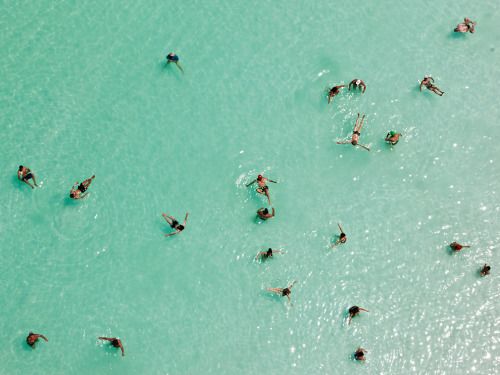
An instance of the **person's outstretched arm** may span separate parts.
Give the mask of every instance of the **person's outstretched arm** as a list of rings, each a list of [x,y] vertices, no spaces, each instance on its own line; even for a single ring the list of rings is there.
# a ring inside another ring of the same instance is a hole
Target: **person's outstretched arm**
[[[288,289],[291,289],[297,282],[298,281],[294,281],[293,284],[288,287]]]
[[[284,254],[284,253],[278,250],[273,250],[272,253],[278,252],[282,254]]]
[[[172,233],[164,235],[167,237],[168,237],[176,234],[181,232],[181,230],[178,230]]]
[[[369,311],[363,308],[360,308],[358,309],[364,311],[369,312]]]
[[[39,334],[35,334],[35,336],[34,334],[35,338],[39,338],[40,337],[44,339],[46,341],[48,341],[48,339],[46,339],[43,335]]]
[[[288,298],[292,307],[293,307],[293,304],[288,294],[287,296]]]
[[[256,261],[261,255],[265,254],[265,252],[262,252],[258,253],[258,254],[255,259]]]
[[[424,83],[424,81],[422,81],[420,85],[420,93],[422,90],[422,86]]]
[[[369,151],[370,151],[370,148],[367,147],[359,143],[358,144],[358,145],[364,148]]]
[[[120,340],[118,341],[119,343],[119,347],[120,347],[122,352],[122,356],[125,356],[124,351],[124,349]]]
[[[363,88],[362,94],[363,93],[364,93],[366,89],[366,85],[363,83],[362,82]]]
[[[182,68],[178,62],[177,60],[176,65],[178,66],[184,76],[183,68],[182,70]]]
[[[74,198],[76,199],[82,199],[88,195],[88,193],[84,193],[86,194],[76,197]]]
[[[272,217],[275,216],[275,209],[273,206],[272,211]],[[469,247],[471,246],[466,246]]]
[[[428,78],[433,81],[431,82],[434,83],[434,79],[431,77]]]
[[[351,87],[354,83],[355,81],[354,80],[350,82],[349,87],[349,91],[351,91]]]
[[[341,227],[339,223],[338,222],[338,226],[341,231],[341,233],[345,233],[344,232]]]
[[[183,224],[185,228],[186,224],[187,218],[189,214],[189,212],[187,212],[185,217],[184,224]]]
[[[352,313],[350,313],[348,325],[350,325],[352,316],[353,316]]]
[[[341,242],[341,240],[339,240],[331,246],[332,248]]]
[[[353,141],[347,141],[343,142],[337,142],[337,144],[343,144],[350,143]]]
[[[333,96],[334,95],[332,91],[330,91],[328,102],[329,105],[331,100],[331,99]]]
[[[257,181],[256,178],[255,180],[245,186],[247,187],[251,185]]]
[[[97,339],[104,340],[113,341],[113,339],[111,338],[104,337],[100,337]]]
[[[266,178],[267,181],[269,181],[273,183],[277,183],[277,181],[274,181]]]

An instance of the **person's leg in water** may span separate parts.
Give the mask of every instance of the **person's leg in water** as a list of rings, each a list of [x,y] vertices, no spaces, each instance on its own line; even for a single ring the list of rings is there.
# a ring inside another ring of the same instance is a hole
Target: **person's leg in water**
[[[363,115],[360,126],[359,125],[358,133],[360,133],[364,122],[365,115]]]
[[[84,188],[89,188],[87,187],[91,184],[92,180],[96,177],[95,176],[94,174],[91,178],[84,181],[83,184],[86,187]]]
[[[355,125],[354,132],[358,131],[358,129],[357,129],[360,116],[359,112],[358,115]]]
[[[171,218],[172,220],[176,220],[175,219],[163,213],[162,215],[169,224],[171,226],[172,226],[172,222],[170,220],[169,221],[167,217]]]

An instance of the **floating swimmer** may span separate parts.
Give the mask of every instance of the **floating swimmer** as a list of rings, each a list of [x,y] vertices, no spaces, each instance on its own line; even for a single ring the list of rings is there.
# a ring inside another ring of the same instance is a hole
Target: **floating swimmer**
[[[349,323],[348,323],[350,326],[351,318],[359,314],[360,310],[364,311],[369,312],[368,310],[361,308],[357,306],[352,306],[349,310]]]
[[[483,276],[489,275],[490,273],[490,271],[491,267],[486,264],[484,264],[483,268],[477,272],[479,273]]]
[[[284,289],[278,288],[273,288],[267,287],[266,289],[269,291],[275,292],[281,296],[287,296],[291,304],[292,307],[293,305],[293,303],[292,303],[290,298],[289,295],[291,292],[290,290],[297,281],[294,281],[294,283],[288,287]]]
[[[437,95],[441,96],[445,93],[443,91],[438,88],[433,84],[434,80],[432,77],[426,75],[420,85],[420,93],[422,90],[422,85],[425,85],[427,89],[436,93]],[[431,82],[432,79],[432,84]]]
[[[365,84],[362,80],[358,79],[354,79],[354,81],[353,79],[349,85],[349,91],[351,91],[351,86],[354,85],[354,89],[358,88],[363,91],[361,92],[364,93],[366,89],[366,85]]]
[[[455,242],[454,242],[450,244],[451,249],[454,251],[459,251],[463,248],[470,248],[470,246],[467,246],[461,245]]]
[[[275,181],[273,181],[267,178],[266,178],[259,174],[257,178],[257,179],[246,185],[246,187],[247,187],[257,182],[260,187],[256,189],[257,192],[261,194],[265,195],[268,197],[269,205],[271,205],[271,202],[268,190],[269,189],[265,182],[268,181],[274,183],[278,183]]]
[[[354,356],[356,360],[360,360],[364,361],[365,359],[364,354],[368,351],[364,350],[366,349],[360,348],[355,352]]]
[[[170,216],[163,213],[162,215],[165,219],[170,225],[172,229],[176,229],[176,231],[170,234],[166,234],[165,236],[167,237],[179,233],[185,229],[187,219],[189,212],[187,212],[185,218],[184,222],[181,226],[177,220]],[[169,219],[170,217],[171,221]]]
[[[76,190],[74,189],[77,184],[79,184],[78,180],[73,186],[71,190],[70,197],[74,199],[82,199],[86,196],[89,194],[87,193],[83,195],[80,194],[85,193],[92,181],[95,177],[95,175],[94,175],[89,179],[85,180],[84,182],[80,184]]]
[[[275,216],[275,209],[273,206],[272,210],[272,214],[270,214],[268,209],[266,208],[262,208],[257,211],[257,213],[262,220],[267,220],[267,219]]]
[[[358,145],[364,148],[369,151],[371,150],[367,147],[359,143],[358,142],[360,134],[363,124],[365,116],[364,114],[361,123],[358,129],[358,124],[360,115],[358,112],[358,117],[356,121],[355,126],[353,133],[353,135],[351,141],[339,142],[337,142],[337,144],[341,144],[350,143],[355,146]]]
[[[112,346],[116,348],[121,348],[122,354],[123,357],[124,355],[124,349],[123,347],[120,339],[116,338],[99,337],[100,340],[106,340],[110,341]]]
[[[32,332],[30,332],[26,339],[27,344],[31,346],[34,350],[35,348],[35,344],[38,340],[38,338],[42,337],[45,341],[49,341],[43,335],[39,334],[35,334]]]
[[[285,254],[282,252],[277,250],[273,250],[270,248],[266,251],[268,252],[262,252],[258,253],[258,254],[255,259],[256,261],[262,254],[264,257],[265,258],[269,258],[273,257],[273,253],[277,252],[283,254]]]
[[[478,23],[472,21],[466,17],[464,18],[464,22],[459,24],[454,30],[454,32],[467,33],[467,32],[474,33],[475,29],[474,31],[475,25]]]
[[[19,167],[18,174],[18,178],[19,180],[24,182],[30,186],[34,189],[34,186],[29,183],[28,179],[33,179],[34,185],[38,187],[36,183],[35,176],[31,171],[30,169],[21,165]]]
[[[342,85],[340,86],[336,86],[334,87],[330,90],[329,95],[328,104],[330,104],[331,98],[339,93],[339,89],[343,87],[347,87],[346,85]]]
[[[178,62],[179,61],[179,57],[172,51],[169,55],[166,56],[167,62],[164,67],[164,68],[170,64],[172,62],[176,64],[178,66],[184,76],[183,68],[182,70],[182,68]]]
[[[394,131],[390,131],[387,135],[385,139],[385,141],[391,143],[392,145],[396,145],[398,143],[399,139],[402,135],[403,134],[395,133]]]
[[[336,243],[332,245],[332,248],[338,244],[341,243],[345,243],[347,238],[346,237],[345,233],[343,231],[339,223],[338,222],[338,226],[341,231],[340,238]]]

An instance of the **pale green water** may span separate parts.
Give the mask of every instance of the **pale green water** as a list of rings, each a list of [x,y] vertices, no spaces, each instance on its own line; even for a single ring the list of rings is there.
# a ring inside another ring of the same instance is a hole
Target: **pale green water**
[[[1,6],[0,179],[1,288],[0,373],[79,374],[331,374],[357,373],[484,374],[498,373],[500,354],[498,343],[499,277],[498,120],[499,70],[497,21],[500,7],[496,1],[414,2],[381,1],[281,2],[119,2],[3,2]],[[280,182],[269,186],[277,216],[264,223],[254,220],[254,213],[267,202],[245,185],[260,173]],[[365,94],[342,92],[328,106],[324,89],[360,77],[368,86]],[[367,115],[360,141],[373,151],[334,143],[349,138],[358,112]],[[74,202],[67,197],[73,183],[96,174],[86,199]],[[164,238],[171,230],[161,216],[164,211],[180,220],[189,211],[188,228],[180,235]],[[16,179],[19,163],[32,169],[41,188],[34,191]],[[445,96],[418,91],[418,80],[431,73]],[[456,35],[451,30],[466,16],[478,22],[476,34]],[[264,288],[286,286],[297,279],[291,295],[294,307]],[[96,337],[120,337],[126,350],[124,359]],[[50,342],[40,342],[34,351],[24,343],[29,330],[44,334]],[[286,252],[267,262],[254,262],[252,258],[269,247]],[[393,150],[382,140],[389,129],[405,134]],[[178,53],[185,76],[173,64],[161,71],[170,49]],[[354,304],[368,309],[347,326],[346,310]],[[450,256],[446,245],[455,240],[473,246]],[[338,235],[337,220],[348,235],[348,242],[330,250]],[[353,363],[352,354],[360,346],[368,350],[366,363]],[[492,275],[481,279],[476,271],[486,262],[492,266]]]

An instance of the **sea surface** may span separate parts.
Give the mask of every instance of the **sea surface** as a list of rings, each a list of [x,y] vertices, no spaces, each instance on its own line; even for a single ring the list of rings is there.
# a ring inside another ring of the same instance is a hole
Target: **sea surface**
[[[343,1],[164,1],[48,1],[6,0],[0,4],[0,374],[300,374],[498,374],[500,366],[499,218],[500,92],[500,2],[491,0]],[[329,88],[360,78],[368,85],[365,94],[345,88],[327,104]],[[372,150],[336,142],[350,140],[358,113],[366,115],[359,142]],[[72,185],[96,175],[84,200],[71,200],[69,195]],[[272,205],[249,184],[260,174],[278,183],[268,183]],[[19,164],[30,167],[39,186],[34,190],[16,178]],[[174,236],[162,212],[182,221],[188,211],[186,230]],[[475,34],[457,34],[452,31],[466,16],[477,22]],[[441,97],[418,86],[424,75],[430,75],[445,94]],[[295,281],[290,300],[267,291],[267,287],[285,288]],[[274,206],[277,216],[265,221],[256,218],[257,209]],[[29,331],[45,335],[33,351],[24,341]],[[126,357],[98,336],[121,338]],[[383,138],[392,130],[404,134],[396,146],[387,145]],[[255,261],[256,254],[269,248],[282,251],[271,259]],[[355,305],[368,309],[348,323],[348,308]],[[175,51],[185,74],[174,64],[165,65],[168,52]],[[366,362],[353,361],[353,353],[360,347],[367,349]],[[448,245],[454,241],[470,247],[452,255]],[[347,242],[331,248],[340,234],[338,222],[347,235]],[[482,278],[477,271],[487,262],[492,274]]]

